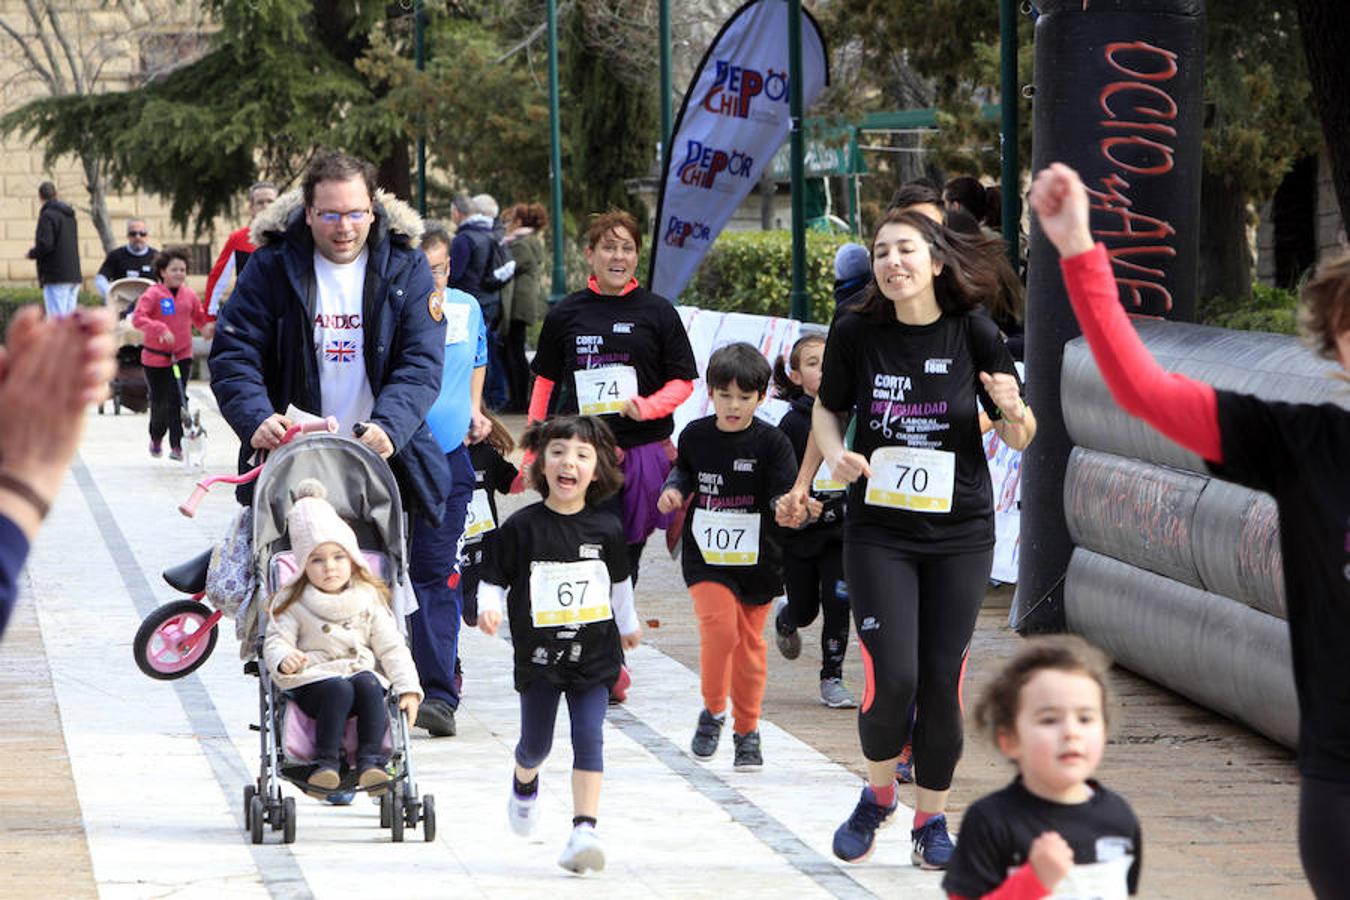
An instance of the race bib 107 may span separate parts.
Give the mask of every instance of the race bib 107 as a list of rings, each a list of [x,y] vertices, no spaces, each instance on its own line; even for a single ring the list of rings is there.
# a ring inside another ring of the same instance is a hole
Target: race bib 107
[[[714,511],[695,508],[692,526],[695,540],[706,564],[716,566],[745,566],[758,564],[761,516],[754,512]]]

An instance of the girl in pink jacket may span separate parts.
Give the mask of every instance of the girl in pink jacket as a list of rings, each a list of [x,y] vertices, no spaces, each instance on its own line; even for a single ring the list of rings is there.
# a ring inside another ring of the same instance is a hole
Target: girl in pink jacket
[[[188,272],[188,255],[182,248],[169,248],[157,254],[153,264],[160,283],[149,288],[138,300],[132,316],[132,325],[145,335],[141,357],[150,393],[149,453],[155,458],[162,454],[162,439],[168,430],[171,459],[182,460],[182,423],[180,412],[191,367],[193,327],[202,329],[208,321],[206,311],[196,294],[185,283]],[[180,363],[178,379],[174,373],[174,363]]]

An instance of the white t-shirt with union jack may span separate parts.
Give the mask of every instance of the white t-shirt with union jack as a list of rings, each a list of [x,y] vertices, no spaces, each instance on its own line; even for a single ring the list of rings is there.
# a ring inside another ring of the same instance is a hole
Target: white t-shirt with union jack
[[[368,421],[373,407],[373,396],[364,365],[362,315],[362,296],[369,252],[364,249],[356,260],[347,264],[336,264],[315,252],[316,304],[314,335],[320,381],[321,415],[336,417],[341,427],[340,433],[350,436],[354,423]]]

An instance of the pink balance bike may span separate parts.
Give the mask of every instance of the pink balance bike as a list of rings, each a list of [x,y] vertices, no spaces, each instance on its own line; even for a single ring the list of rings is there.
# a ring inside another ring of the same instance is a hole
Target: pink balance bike
[[[174,680],[192,673],[208,659],[216,646],[221,611],[212,609],[204,603],[206,578],[212,552],[208,550],[193,558],[164,570],[161,577],[174,589],[190,596],[160,606],[143,619],[133,641],[133,654],[138,668],[149,677],[160,680]],[[266,462],[245,473],[234,476],[218,475],[205,478],[197,483],[191,497],[178,508],[184,516],[191,517],[212,486],[216,484],[240,485],[256,481]],[[288,444],[301,434],[318,432],[335,433],[339,425],[332,417],[323,420],[294,425],[282,436],[281,445]]]

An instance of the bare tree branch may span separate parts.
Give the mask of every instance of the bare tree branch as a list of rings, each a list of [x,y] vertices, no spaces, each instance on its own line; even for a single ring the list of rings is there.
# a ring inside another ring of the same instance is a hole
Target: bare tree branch
[[[88,86],[85,80],[83,66],[81,66],[76,54],[70,44],[69,38],[59,19],[55,8],[49,0],[45,5],[50,20],[52,24],[52,30],[64,53],[69,66],[76,93],[83,94],[88,92]]]
[[[48,86],[50,92],[56,94],[59,85],[48,68],[42,65],[41,61],[32,50],[29,42],[11,24],[0,18],[0,28],[10,37],[23,53],[29,65]]]
[[[54,88],[52,93],[59,96],[67,93],[64,76],[60,68],[60,62],[50,40],[42,18],[32,0],[25,0],[25,6],[32,22],[39,42],[49,63],[49,70],[52,74]]]

